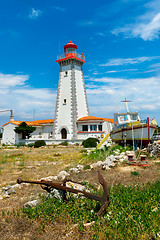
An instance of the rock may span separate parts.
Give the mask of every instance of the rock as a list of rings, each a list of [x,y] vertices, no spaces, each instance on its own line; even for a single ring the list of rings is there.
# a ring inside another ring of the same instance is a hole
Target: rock
[[[4,194],[3,197],[3,199],[8,198],[10,198],[10,196],[6,194]]]
[[[80,171],[83,171],[84,167],[83,165],[77,165],[77,169]]]
[[[46,199],[48,200],[50,198],[54,198],[58,200],[63,201],[64,199],[64,194],[62,190],[57,189],[53,188],[49,194],[47,195]]]
[[[71,168],[70,167],[69,172],[75,173],[79,173],[79,170],[76,168]]]
[[[126,151],[126,155],[128,156],[129,155],[134,155],[134,151]]]
[[[5,186],[7,187],[2,187],[2,193],[5,195],[9,195],[17,193],[16,192],[14,189],[14,187],[19,187],[17,185],[19,184],[17,184],[12,186],[10,185]]]
[[[15,188],[11,188],[9,189],[4,193],[8,195],[15,194],[17,192],[13,189]]]
[[[126,154],[127,153],[123,152],[119,155],[121,156],[125,156]]]
[[[62,171],[58,173],[57,178],[60,179],[64,180],[67,176],[70,176],[70,174],[65,171]]]
[[[30,208],[35,207],[38,205],[38,201],[37,200],[33,200],[31,201],[30,201],[26,203],[23,205],[23,209],[25,209],[29,207],[32,207]]]
[[[48,176],[50,177],[41,178],[40,180],[52,181],[56,179],[53,179],[56,177],[53,176]]]
[[[119,162],[127,161],[128,159],[128,157],[126,156],[122,156],[119,158]]]
[[[66,182],[66,186],[72,188],[77,189],[83,191],[87,191],[86,185],[85,187],[84,185],[77,183],[72,182],[68,181],[70,182]]]
[[[118,161],[120,158],[120,154],[119,156],[115,156],[115,160],[113,161]]]
[[[83,185],[79,183],[76,183],[69,181],[70,182],[66,182],[66,186],[71,188],[83,191],[90,192],[86,187],[86,186]],[[73,195],[76,199],[77,197],[80,198],[85,198],[82,193],[74,194],[73,192]],[[71,193],[67,192],[67,196]]]
[[[21,188],[21,185],[17,183],[17,184],[10,186],[13,188]]]
[[[156,141],[155,140],[152,144],[148,144],[147,151],[148,152],[149,152],[151,156],[153,156],[160,155],[160,144],[159,146],[160,140]],[[143,150],[144,152],[144,149]]]
[[[2,187],[2,190],[5,191],[9,190],[11,187],[11,185],[7,185],[6,187]]]
[[[121,150],[118,149],[114,150],[114,154],[117,155],[121,154],[120,153],[120,151]]]
[[[110,167],[109,166],[105,166],[105,170],[110,170]]]
[[[98,167],[103,166],[103,162],[101,161],[96,162],[98,163],[94,163],[90,165],[91,170],[92,169]]]
[[[110,155],[108,158],[112,161],[116,160],[115,159],[115,156],[114,155]]]
[[[59,179],[57,178],[59,177],[55,176],[54,175],[53,180],[57,181]]]

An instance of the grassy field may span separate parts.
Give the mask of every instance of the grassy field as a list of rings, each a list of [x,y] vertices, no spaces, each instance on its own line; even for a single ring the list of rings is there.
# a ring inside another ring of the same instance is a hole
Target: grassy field
[[[134,166],[129,166],[123,163],[118,166],[106,171],[101,171],[109,187],[111,198],[111,203],[104,217],[99,217],[95,214],[100,207],[100,203],[86,199],[74,198],[71,194],[68,201],[64,203],[57,200],[45,200],[46,194],[39,186],[25,185],[16,189],[16,193],[7,198],[0,198],[0,239],[70,239],[160,239],[160,208],[159,204],[160,194],[160,159],[150,158],[148,160],[150,166],[146,168]],[[52,146],[37,149],[33,148],[16,148],[14,149],[4,148],[0,150],[0,189],[5,186],[15,184],[18,177],[29,180],[38,180],[45,177],[57,175],[60,170],[67,170],[80,164],[84,164],[86,170],[77,174],[71,174],[70,178],[75,181],[85,182],[92,192],[102,195],[102,190],[99,186],[97,175],[97,169],[90,170],[88,166],[92,163],[103,159],[112,152],[102,151],[88,156],[82,147],[75,146],[69,147],[58,146],[54,147]],[[41,202],[37,207],[32,209],[22,210],[23,205],[26,201],[37,199]]]

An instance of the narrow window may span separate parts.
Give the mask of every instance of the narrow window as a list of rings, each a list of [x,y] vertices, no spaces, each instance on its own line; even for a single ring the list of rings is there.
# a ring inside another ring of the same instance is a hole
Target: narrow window
[[[64,105],[66,105],[66,99],[64,99],[63,104]]]
[[[98,125],[98,130],[101,131],[102,131],[102,125]]]
[[[53,132],[50,132],[49,134],[49,138],[52,138],[53,136]]]
[[[39,132],[39,138],[42,138],[42,134],[43,133]]]
[[[87,132],[88,132],[88,125],[82,125],[82,131]]]
[[[63,76],[67,77],[68,75],[68,71],[65,71],[65,75]]]

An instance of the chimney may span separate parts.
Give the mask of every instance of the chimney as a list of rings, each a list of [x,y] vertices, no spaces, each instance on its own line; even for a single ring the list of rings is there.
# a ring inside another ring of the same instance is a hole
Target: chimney
[[[11,114],[10,117],[10,121],[14,121],[13,110],[10,110]]]

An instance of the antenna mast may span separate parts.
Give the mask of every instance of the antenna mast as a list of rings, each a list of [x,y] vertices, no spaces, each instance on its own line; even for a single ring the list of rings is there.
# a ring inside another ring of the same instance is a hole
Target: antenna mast
[[[126,103],[127,113],[129,113],[128,103],[127,105],[127,103],[132,101],[128,100],[125,98],[126,99],[120,102],[125,102]]]

